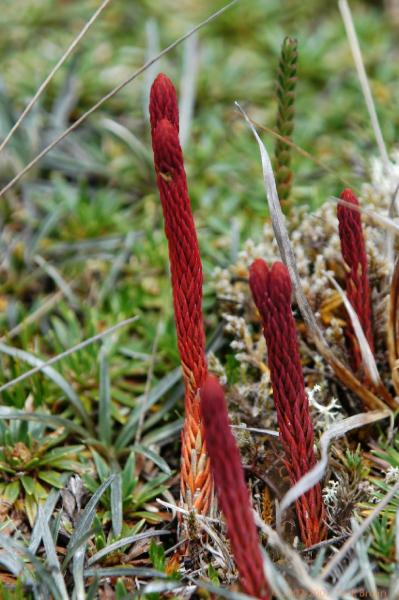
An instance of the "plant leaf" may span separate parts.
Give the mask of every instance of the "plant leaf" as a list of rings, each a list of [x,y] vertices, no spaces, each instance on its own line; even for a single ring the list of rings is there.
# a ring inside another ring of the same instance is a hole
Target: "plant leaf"
[[[111,442],[112,436],[111,400],[110,382],[109,375],[108,356],[107,358],[106,346],[103,345],[100,352],[100,359],[99,363],[100,375],[99,410],[99,433],[100,439],[105,445],[109,446]]]
[[[111,484],[115,476],[111,475],[107,480],[100,485],[85,507],[80,517],[76,527],[68,543],[67,550],[74,545],[76,541],[84,535],[91,527],[95,514],[95,509],[99,501],[106,490]]]
[[[158,454],[147,447],[141,444],[137,444],[132,447],[132,450],[141,454],[149,459],[161,469],[165,474],[169,475],[173,474],[169,466],[165,460]]]
[[[42,368],[42,373],[44,374],[58,386],[63,392],[84,422],[90,431],[92,427],[91,420],[79,398],[73,389],[60,373],[50,366],[47,366]],[[21,360],[35,367],[42,366],[46,362],[29,353],[20,349],[8,346],[1,342],[0,343],[0,351],[16,359]]]
[[[114,478],[111,484],[111,512],[112,526],[115,537],[121,535],[123,520],[123,513],[122,490],[122,478],[121,473],[117,473]]]
[[[166,530],[150,530],[143,533],[125,537],[117,541],[102,549],[91,557],[88,562],[89,567],[90,566],[108,554],[118,549],[132,544],[143,539],[166,535],[170,534],[170,531]]]
[[[38,512],[38,518],[42,532],[42,537],[48,564],[51,569],[52,576],[55,581],[61,596],[62,600],[69,600],[69,598],[64,579],[62,575],[60,566],[54,542],[48,524],[41,507],[39,505]]]

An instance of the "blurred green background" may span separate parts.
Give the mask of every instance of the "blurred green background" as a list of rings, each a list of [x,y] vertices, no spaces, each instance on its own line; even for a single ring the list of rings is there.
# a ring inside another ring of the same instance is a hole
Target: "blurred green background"
[[[0,335],[5,335],[49,300],[56,299],[52,307],[12,336],[12,343],[39,353],[54,354],[106,326],[137,313],[141,318],[137,326],[119,336],[131,355],[118,353],[112,365],[115,389],[135,393],[144,387],[149,362],[134,359],[134,351],[150,355],[157,327],[160,337],[154,366],[156,379],[178,364],[162,215],[154,178],[146,106],[150,81],[161,70],[175,82],[180,97],[187,95],[187,74],[194,74],[194,110],[185,146],[186,169],[205,268],[205,308],[209,336],[218,324],[209,282],[212,269],[230,262],[233,230],[235,251],[248,235],[257,240],[267,215],[257,145],[233,105],[238,99],[257,122],[273,128],[276,120],[275,77],[281,43],[287,34],[299,38],[299,71],[294,142],[357,186],[366,178],[369,161],[377,150],[336,2],[309,0],[242,0],[198,33],[197,41],[179,46],[98,110],[79,129],[40,162],[0,203]],[[0,182],[4,186],[40,149],[143,63],[157,47],[163,48],[224,3],[166,0],[162,2],[113,0],[57,75],[0,158]],[[99,4],[95,1],[2,0],[0,15],[0,135],[2,139],[44,78]],[[395,3],[353,1],[351,5],[386,144],[392,150],[398,134],[399,20]],[[294,152],[294,201],[314,207],[343,187],[340,180]],[[98,376],[95,351],[82,369],[81,361],[69,366],[68,375],[86,390],[87,381]],[[264,142],[272,152],[275,140],[263,133]]]

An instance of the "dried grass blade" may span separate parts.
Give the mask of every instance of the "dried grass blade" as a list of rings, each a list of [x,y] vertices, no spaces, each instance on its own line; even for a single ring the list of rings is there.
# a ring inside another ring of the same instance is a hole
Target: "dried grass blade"
[[[376,363],[375,358],[360,323],[358,316],[344,291],[335,279],[327,273],[325,274],[337,291],[343,302],[346,310],[350,318],[353,329],[357,339],[362,357],[364,367],[372,382],[377,386],[381,386],[381,381]]]
[[[395,260],[395,242],[394,235],[392,231],[388,231],[386,239],[386,253],[389,269],[390,276],[394,270]],[[390,205],[388,211],[388,219],[393,221],[396,213],[397,213],[396,204],[397,198],[399,191],[399,185],[397,185],[392,195]]]
[[[316,320],[309,304],[304,294],[296,264],[296,260],[292,248],[285,223],[285,218],[282,212],[279,200],[274,176],[270,159],[266,149],[256,130],[248,116],[236,101],[236,105],[244,117],[253,134],[257,140],[261,156],[264,182],[269,209],[271,215],[273,228],[282,259],[289,271],[297,302],[305,322],[312,333],[319,338],[323,337],[322,333]]]
[[[195,34],[184,43],[184,50],[183,71],[180,86],[181,91],[180,96],[179,112],[180,116],[179,135],[182,148],[184,150],[190,136],[192,117],[194,107],[199,58],[198,43],[198,36]]]
[[[376,110],[363,61],[359,43],[353,21],[350,9],[347,0],[338,0],[339,7],[346,31],[349,43],[355,64],[362,91],[365,101],[376,140],[384,167],[388,172],[390,167],[390,162],[380,126]]]
[[[385,228],[389,232],[397,236],[399,235],[399,225],[389,216],[385,216],[378,213],[370,209],[355,205],[351,204],[340,198],[334,197],[330,197],[330,199],[346,207],[359,212],[363,215],[369,218],[375,224]]]

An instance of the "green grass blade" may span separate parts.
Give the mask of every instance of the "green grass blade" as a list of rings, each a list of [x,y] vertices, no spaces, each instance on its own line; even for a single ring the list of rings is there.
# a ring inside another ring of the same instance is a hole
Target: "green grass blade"
[[[179,419],[175,421],[157,429],[152,431],[146,435],[143,439],[143,444],[157,444],[163,442],[170,439],[174,437],[181,431],[183,424],[183,419]]]
[[[62,600],[58,588],[54,579],[39,559],[26,548],[12,540],[0,534],[0,546],[10,553],[14,556],[19,553],[25,557],[30,562],[34,568],[34,573],[35,579],[43,583],[47,589],[53,596],[55,600]],[[23,573],[22,576],[29,585],[33,584],[30,572],[24,564],[24,570],[27,574]]]
[[[124,546],[130,545],[140,540],[170,534],[170,531],[166,530],[151,530],[143,533],[125,537],[117,541],[102,549],[95,554],[89,559],[88,564],[90,566],[108,554]]]
[[[99,405],[99,433],[100,439],[104,444],[108,446],[111,444],[112,434],[111,400],[111,398],[109,371],[108,359],[105,346],[102,346],[100,353],[100,358],[99,362],[100,366],[100,382]]]
[[[78,396],[63,376],[50,366],[47,366],[42,368],[42,372],[60,388],[63,392],[84,422],[89,431],[93,430],[91,420]],[[34,367],[39,367],[41,366],[46,362],[23,350],[5,345],[6,344],[0,342],[0,352],[4,353],[14,358],[25,362]]]
[[[18,410],[3,406],[4,407],[0,407],[0,420],[8,420],[34,421],[43,423],[55,429],[63,427],[68,431],[76,434],[88,441],[87,438],[87,430],[71,421],[67,419],[53,415],[49,415],[37,412],[33,413]]]
[[[133,451],[137,452],[142,455],[149,459],[160,468],[160,470],[171,476],[172,472],[166,461],[158,454],[147,447],[141,444],[137,444],[132,447]]]
[[[150,568],[136,567],[113,567],[94,569],[88,569],[84,571],[84,578],[97,576],[100,577],[153,577],[166,578],[167,576],[166,574],[155,570]]]
[[[122,478],[121,473],[116,473],[114,479],[111,484],[111,510],[112,526],[115,537],[121,535],[123,520],[123,513],[122,490]]]
[[[121,449],[126,447],[133,438],[139,421],[140,415],[144,409],[146,413],[150,407],[154,404],[176,384],[181,379],[181,369],[177,368],[162,379],[151,391],[147,398],[145,394],[137,398],[137,407],[132,413],[129,419],[122,429],[116,441],[115,445],[116,449]],[[147,402],[144,408],[141,405],[142,402]]]
[[[52,537],[51,532],[41,506],[39,506],[38,513],[38,518],[42,533],[42,537],[48,564],[51,569],[51,572],[60,594],[61,600],[69,600],[65,582],[61,572],[60,564],[58,558],[53,538]]]
[[[48,523],[60,496],[60,492],[56,489],[51,490],[47,499],[43,507],[42,506],[43,519]],[[40,520],[38,514],[32,533],[29,546],[29,551],[35,554],[40,544],[42,538],[43,532]]]
[[[95,514],[95,510],[98,503],[105,491],[111,484],[115,476],[114,474],[102,483],[90,499],[82,513],[75,529],[68,543],[67,550],[74,545],[76,541],[84,535],[91,527]]]
[[[84,561],[85,555],[86,545],[78,549],[75,554],[73,560],[73,566],[72,571],[74,583],[75,585],[73,597],[77,600],[85,600],[84,568]]]

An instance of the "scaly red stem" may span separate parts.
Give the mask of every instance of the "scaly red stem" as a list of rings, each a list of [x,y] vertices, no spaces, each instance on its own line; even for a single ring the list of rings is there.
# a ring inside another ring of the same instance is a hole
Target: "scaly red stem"
[[[337,214],[339,225],[339,233],[341,244],[341,249],[346,268],[346,294],[358,317],[364,333],[372,351],[374,351],[371,310],[371,297],[368,276],[368,264],[360,212],[347,206],[339,204],[337,208]],[[348,339],[353,369],[358,372],[362,364],[362,358],[357,339],[349,321],[348,328]],[[345,189],[341,194],[340,199],[359,208],[359,201],[350,189]]]
[[[282,446],[285,452],[285,464],[293,485],[317,463],[314,448],[314,433],[305,386],[300,358],[295,324],[291,307],[291,283],[288,271],[283,263],[277,262],[269,269],[264,260],[258,259],[251,265],[249,280],[253,297],[261,317],[268,351],[268,356],[274,403],[276,408]],[[319,483],[297,500],[296,509],[302,541],[308,547],[321,541],[325,536],[324,507]]]
[[[177,96],[176,91],[170,79],[161,72],[155,79],[151,88],[149,109],[150,117],[151,133],[153,134],[155,128],[159,121],[164,118],[167,119],[179,132],[179,117]]]
[[[240,575],[240,579],[243,590],[246,594],[266,600],[270,597],[264,571],[258,536],[252,512],[250,499],[243,472],[238,448],[230,428],[227,409],[222,388],[216,378],[209,375],[201,389],[201,410],[204,422],[204,430],[219,507],[224,515],[227,527],[227,531],[236,565]]]
[[[212,494],[212,480],[204,440],[199,405],[199,389],[207,376],[207,366],[205,350],[205,337],[202,310],[202,268],[197,237],[188,193],[182,153],[178,135],[178,110],[176,93],[172,84],[166,76],[160,74],[153,83],[150,98],[150,110],[155,171],[164,215],[166,236],[168,240],[174,307],[178,344],[185,384],[185,419],[182,436],[181,499],[183,507],[189,510],[196,509],[199,513],[206,514],[210,505]]]

